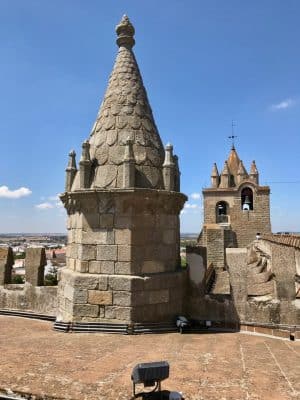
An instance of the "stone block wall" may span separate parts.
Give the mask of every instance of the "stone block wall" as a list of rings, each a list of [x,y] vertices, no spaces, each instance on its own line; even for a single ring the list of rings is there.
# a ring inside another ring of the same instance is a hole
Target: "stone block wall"
[[[225,237],[224,228],[217,224],[205,224],[203,226],[201,238],[201,246],[206,247],[206,261],[207,265],[212,264],[216,269],[223,270],[225,263]]]
[[[185,200],[185,196],[179,193],[145,189],[90,190],[71,194],[72,200],[67,194],[62,198],[69,213],[68,226],[67,268],[61,271],[61,278],[59,284],[59,310],[58,320],[65,322],[73,321],[122,323],[141,322],[147,321],[151,322],[168,321],[182,311],[182,294],[184,290],[184,275],[180,266],[179,250],[180,246],[179,225],[179,212]]]
[[[66,269],[63,271],[64,277],[63,285],[59,286],[59,313],[57,317],[58,321],[67,319],[74,322],[99,322],[108,321],[116,323],[133,322],[164,322],[169,319],[173,319],[175,315],[182,311],[183,294],[185,287],[185,274],[180,272],[174,273],[164,273],[160,275],[151,276],[124,276],[87,274],[83,275]]]
[[[164,204],[164,192],[150,191],[146,197],[140,191],[129,191],[115,195],[118,191],[102,193],[102,207],[98,205],[97,196],[92,195],[86,199],[88,209],[84,209],[81,202],[81,209],[70,214],[68,224],[67,267],[77,272],[86,273],[129,275],[149,274],[175,271],[178,266],[179,260],[178,255],[180,243],[179,230],[179,217],[169,210],[165,209],[173,204]]]
[[[246,247],[255,239],[257,231],[263,234],[271,232],[269,195],[269,188],[258,187],[253,189],[254,201],[254,210],[244,211],[241,208],[241,198],[240,191],[234,188],[221,190],[216,190],[206,189],[203,191],[204,197],[204,224],[216,224],[216,204],[220,201],[225,201],[228,205],[228,223],[234,235],[228,242],[229,247]]]

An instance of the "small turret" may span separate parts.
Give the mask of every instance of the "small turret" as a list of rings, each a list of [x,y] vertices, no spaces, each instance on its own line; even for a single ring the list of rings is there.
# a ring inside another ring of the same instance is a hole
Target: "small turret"
[[[69,158],[68,165],[66,169],[66,173],[65,190],[66,192],[71,191],[71,189],[75,176],[77,172],[76,161],[76,154],[74,150],[71,150],[69,154]]]
[[[168,143],[165,148],[165,159],[163,165],[163,177],[165,190],[172,191],[174,191],[175,187],[175,165],[173,155],[173,147],[172,145]]]
[[[89,186],[90,181],[91,165],[91,161],[89,152],[90,146],[89,142],[87,140],[83,142],[82,147],[82,153],[81,158],[79,163],[80,181],[80,188],[88,188]]]
[[[123,188],[131,188],[135,186],[135,160],[133,150],[133,142],[129,137],[126,141],[125,147],[125,151],[123,163]]]
[[[248,178],[248,174],[246,170],[242,161],[241,159],[240,161],[237,173],[237,184],[239,184],[243,181]]]
[[[218,170],[217,165],[215,162],[213,165],[211,176],[211,186],[212,188],[216,188],[218,187],[220,182],[220,178]]]
[[[226,160],[224,166],[222,173],[221,172],[220,183],[219,187],[222,188],[228,188],[230,187],[231,179],[231,175],[229,170],[228,163]]]
[[[259,175],[256,165],[255,161],[253,160],[251,165],[250,172],[250,178],[254,183],[258,185],[259,183]]]

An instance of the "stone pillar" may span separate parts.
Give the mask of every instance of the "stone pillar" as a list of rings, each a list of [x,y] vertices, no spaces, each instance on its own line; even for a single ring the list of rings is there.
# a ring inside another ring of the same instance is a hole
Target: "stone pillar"
[[[14,263],[14,261],[13,252],[11,247],[3,247],[5,248],[0,248],[0,285],[8,284],[11,283],[12,267]]]
[[[123,164],[123,188],[131,188],[135,186],[135,161],[133,151],[133,141],[127,138],[125,148],[125,152]]]
[[[167,144],[165,148],[165,158],[163,166],[163,174],[164,186],[166,190],[173,191],[175,188],[175,165],[173,157],[173,147],[171,144]]]
[[[26,282],[28,282],[34,286],[44,286],[44,268],[47,263],[46,258],[45,248],[26,248],[25,269],[25,274]]]
[[[69,154],[69,158],[68,165],[66,169],[66,174],[65,189],[66,191],[70,191],[72,187],[73,182],[77,171],[76,162],[76,154],[74,150],[72,150]]]
[[[90,145],[88,141],[86,140],[82,145],[82,153],[81,158],[79,164],[79,178],[80,182],[79,184],[80,188],[85,188],[89,187],[90,179],[91,167],[91,163],[89,151]]]

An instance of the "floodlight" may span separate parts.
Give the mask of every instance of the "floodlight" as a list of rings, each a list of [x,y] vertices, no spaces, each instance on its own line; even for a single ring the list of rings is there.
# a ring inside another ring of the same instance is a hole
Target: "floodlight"
[[[136,394],[136,384],[142,384],[146,387],[154,386],[153,392],[155,392],[157,389],[159,393],[161,390],[161,382],[169,377],[169,363],[165,361],[158,362],[144,363],[137,364],[134,368],[132,372],[131,379],[133,383],[133,394],[135,398],[139,396],[143,393]]]

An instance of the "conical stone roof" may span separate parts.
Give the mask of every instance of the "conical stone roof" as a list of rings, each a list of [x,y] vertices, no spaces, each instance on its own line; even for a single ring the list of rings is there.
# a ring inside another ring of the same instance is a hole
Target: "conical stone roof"
[[[132,48],[135,42],[133,37],[134,28],[126,15],[116,28],[118,37],[117,42],[119,50],[103,101],[89,139],[90,147],[90,155],[93,165],[94,171],[90,187],[97,188],[122,188],[122,164],[124,159],[126,142],[129,138],[133,143],[133,150],[136,167],[135,187],[163,189],[162,165],[164,160],[164,149],[156,126],[143,82]]]
[[[229,169],[231,173],[234,177],[237,175],[240,163],[240,160],[238,155],[234,146],[231,149],[230,153],[227,160]]]

